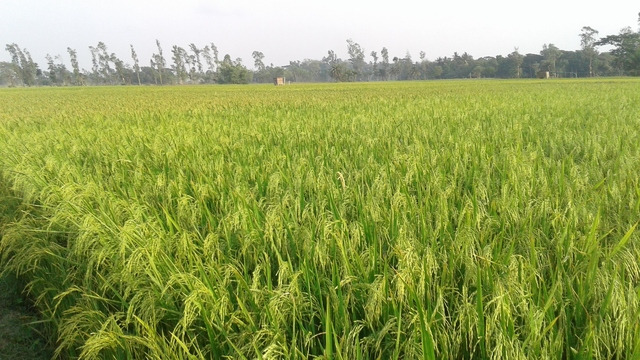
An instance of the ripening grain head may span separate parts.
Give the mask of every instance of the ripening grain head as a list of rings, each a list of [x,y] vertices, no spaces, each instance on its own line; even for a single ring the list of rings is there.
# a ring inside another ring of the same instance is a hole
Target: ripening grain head
[[[28,279],[30,294],[58,337],[58,355],[86,358],[307,358],[311,357],[362,358],[632,358],[640,353],[639,305],[640,251],[635,227],[640,218],[640,118],[640,98],[637,81],[458,82],[300,85],[285,88],[251,87],[110,88],[14,90],[0,92],[0,172],[29,209],[17,223],[5,225],[0,245],[3,267]]]

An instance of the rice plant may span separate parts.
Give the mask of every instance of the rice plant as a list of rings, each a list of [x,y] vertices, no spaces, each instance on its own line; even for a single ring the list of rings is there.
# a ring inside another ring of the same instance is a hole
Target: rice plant
[[[461,358],[465,359],[566,358],[624,359],[640,357],[640,236],[636,230],[640,216],[640,81],[625,79],[571,81],[487,81],[301,85],[290,86],[31,89],[0,90],[0,174],[26,210],[11,223],[3,225],[0,253],[3,271],[20,276],[55,337],[58,357],[89,359],[329,358],[346,359]]]

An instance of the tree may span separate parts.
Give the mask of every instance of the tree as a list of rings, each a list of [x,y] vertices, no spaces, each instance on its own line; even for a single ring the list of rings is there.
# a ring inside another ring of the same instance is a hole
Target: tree
[[[365,58],[364,51],[359,44],[355,42],[351,39],[348,39],[347,42],[348,46],[349,62],[350,62],[354,72],[357,79],[362,79],[364,74],[365,62]]]
[[[371,53],[370,54],[373,59],[373,66],[372,71],[374,78],[374,80],[377,75],[378,71],[378,55],[376,51],[371,51]]]
[[[17,86],[19,80],[19,76],[13,63],[5,62],[0,62],[0,84],[7,84],[11,87]]]
[[[47,59],[48,71],[48,75],[50,82],[54,85],[58,85],[58,80],[56,72],[56,67],[53,59],[48,53],[45,58]]]
[[[96,81],[99,82],[113,84],[114,82],[114,77],[117,77],[119,81],[123,80],[123,70],[124,66],[114,53],[109,54],[106,44],[103,42],[98,42],[97,47],[89,46],[92,58],[92,74]],[[110,67],[112,62],[114,64],[114,68]]]
[[[232,61],[230,55],[226,54],[224,57],[222,62],[220,63],[218,71],[218,79],[219,83],[224,84],[248,84],[251,80],[251,72],[242,64],[242,60],[238,58],[234,61]]]
[[[73,84],[79,86],[85,85],[84,84],[84,80],[80,71],[79,64],[77,57],[77,53],[76,50],[72,49],[68,46],[67,51],[70,57],[70,60],[73,72]]]
[[[60,86],[69,84],[71,81],[71,75],[64,64],[61,56],[52,57],[51,55],[47,54],[45,58],[46,58],[47,62],[47,75],[50,85]],[[58,63],[55,62],[57,59]]]
[[[581,42],[581,46],[583,54],[588,58],[589,64],[589,76],[592,77],[594,76],[593,65],[593,59],[598,55],[596,48],[595,49],[596,40],[595,36],[600,32],[588,26],[584,26],[581,30],[580,36]]]
[[[126,70],[126,68],[123,61],[116,56],[115,53],[111,53],[109,57],[109,61],[110,61],[114,64],[115,70],[115,74],[117,77],[118,82],[122,85],[128,84],[125,78]]]
[[[274,74],[274,70],[273,66],[269,67],[266,67],[263,61],[264,59],[264,54],[259,51],[253,51],[252,56],[254,60],[254,68],[257,70],[254,72],[253,81],[260,83],[265,83],[272,82],[274,78],[279,76],[276,74]],[[297,82],[300,77],[304,77],[304,71],[301,67],[301,61],[291,61],[287,67],[288,71],[287,77]]]
[[[103,42],[99,42],[96,48],[98,56],[99,71],[103,79],[108,82],[112,84],[112,75],[114,71],[110,65],[112,58],[108,51],[106,44]]]
[[[163,75],[166,64],[166,61],[163,55],[163,51],[160,42],[156,38],[156,42],[158,53],[152,54],[152,58],[150,61],[150,65],[155,71],[158,77],[159,77],[160,85],[163,85]]]
[[[191,54],[190,54],[185,50],[183,48],[182,56],[183,54],[183,59],[188,76],[190,82],[194,82],[197,76],[197,66],[195,58],[195,55]]]
[[[340,58],[339,59],[333,50],[328,50],[328,54],[327,57],[323,58],[323,62],[329,66],[329,74],[332,79],[339,82],[345,81],[349,81],[349,72],[347,68]]]
[[[189,46],[192,53],[193,53],[192,58],[194,59],[194,63],[197,69],[197,71],[198,77],[202,78],[204,76],[203,72],[203,68],[201,59],[201,55],[203,51],[203,50],[197,48],[195,44],[191,43]]]
[[[259,71],[264,71],[265,67],[263,60],[264,59],[264,55],[262,52],[258,51],[253,51],[252,56],[254,60],[254,64],[255,68]]]
[[[513,65],[515,69],[515,74],[517,78],[520,78],[522,74],[522,70],[523,56],[519,53],[519,49],[516,47],[512,53],[508,55],[509,59],[513,62]]]
[[[33,61],[31,56],[27,49],[21,49],[16,43],[6,45],[6,50],[10,53],[12,61],[11,62],[15,72],[22,81],[23,84],[30,87],[36,85],[36,77],[38,76],[39,70],[37,64]]]
[[[428,72],[429,62],[426,58],[426,54],[424,51],[420,51],[419,56],[420,60],[419,71],[420,75],[419,75],[422,80],[426,80],[428,78],[427,74]],[[480,75],[477,76],[480,77]]]
[[[99,78],[99,73],[98,54],[98,50],[92,46],[88,46],[91,54],[92,62],[92,74],[97,78]]]
[[[632,31],[630,27],[624,27],[618,35],[609,35],[601,39],[595,43],[596,46],[609,45],[613,46],[615,48],[610,53],[615,57],[617,65],[621,71],[626,72],[631,75],[640,75],[640,32],[637,33]]]
[[[215,78],[216,68],[217,65],[211,53],[211,49],[208,44],[207,47],[206,45],[202,50],[202,58],[203,56],[207,65],[207,69],[205,73],[204,72],[205,81],[211,82],[215,82]]]
[[[537,78],[539,74],[540,70],[541,64],[544,60],[543,56],[538,54],[533,54],[529,53],[524,56],[522,66],[522,71],[523,77],[533,78]]]
[[[210,45],[205,46],[202,51],[202,56],[203,56],[208,67],[205,76],[206,81],[211,82],[216,82],[217,71],[217,67],[219,66],[218,54],[218,50],[215,44],[211,43]]]
[[[387,47],[383,47],[381,51],[382,61],[382,65],[380,71],[381,79],[384,80],[388,80],[389,62],[389,55]]]
[[[419,79],[420,75],[419,67],[414,64],[412,58],[411,54],[407,51],[404,58],[394,57],[393,60],[393,64],[391,68],[390,73],[393,77],[394,80],[414,80]]]
[[[136,74],[138,83],[138,85],[141,85],[140,72],[139,60],[136,52],[132,44],[130,46],[131,51],[131,55],[132,59],[134,62],[134,70]]]
[[[23,68],[23,80],[27,86],[32,86],[36,85],[36,79],[40,71],[37,65],[33,60],[30,53],[27,49],[23,49],[21,56],[21,64]]]
[[[547,70],[551,72],[552,76],[557,77],[557,73],[556,64],[561,54],[560,50],[553,44],[544,44],[541,52],[540,53],[544,58],[544,65]]]
[[[323,60],[327,62],[328,64],[332,65],[338,62],[339,60],[337,57],[337,56],[333,50],[328,50],[327,58],[326,56]]]
[[[202,50],[201,54],[204,59],[205,59],[205,63],[207,64],[207,71],[215,71],[215,65],[213,61],[213,58],[211,54],[209,46],[207,44]]]
[[[410,80],[418,80],[420,77],[420,68],[418,64],[413,62],[411,55],[408,50],[405,55],[405,60],[406,78]]]
[[[302,68],[302,63],[299,61],[291,61],[290,60],[289,65],[286,66],[286,78],[290,79],[295,82],[299,81],[303,76],[304,78],[305,71],[306,70]],[[259,72],[258,75],[259,77],[262,72]],[[263,76],[263,81],[266,80]],[[254,82],[255,80],[255,74],[254,76]]]
[[[179,84],[182,84],[186,80],[187,74],[185,63],[186,51],[182,48],[174,45],[172,49],[173,54],[172,59],[174,64],[172,67],[178,80]]]
[[[393,60],[393,64],[391,67],[390,71],[390,75],[391,75],[393,80],[399,80],[399,76],[401,71],[400,64],[401,59],[397,57],[395,57],[391,60]]]
[[[211,46],[211,50],[213,54],[213,58],[214,62],[216,65],[220,63],[219,58],[219,52],[217,47],[212,41]]]

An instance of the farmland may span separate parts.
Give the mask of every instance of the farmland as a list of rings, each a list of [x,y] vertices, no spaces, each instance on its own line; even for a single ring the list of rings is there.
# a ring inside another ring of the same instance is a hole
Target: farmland
[[[640,80],[600,79],[576,81],[474,81],[268,86],[240,86],[7,89],[0,91],[0,181],[22,202],[14,220],[1,225],[0,260],[2,269],[23,279],[54,340],[58,357],[87,359],[284,358],[370,359],[433,358],[634,358],[640,356],[640,216]]]

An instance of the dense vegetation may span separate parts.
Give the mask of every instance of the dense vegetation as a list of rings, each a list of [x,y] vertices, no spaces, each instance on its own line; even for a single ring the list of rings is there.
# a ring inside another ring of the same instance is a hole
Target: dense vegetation
[[[640,354],[640,237],[635,230],[640,217],[640,96],[638,80],[486,81],[230,87],[202,87],[7,89],[0,92],[0,173],[22,203],[19,219],[3,227],[0,251],[2,269],[30,282],[27,289],[55,337],[58,356],[88,358],[305,358],[319,356],[330,359],[465,358],[637,358]]]
[[[541,77],[568,78],[604,76],[640,76],[640,27],[637,33],[630,27],[621,28],[619,34],[600,37],[596,29],[586,26],[579,33],[580,49],[575,51],[562,50],[553,44],[544,44],[538,54],[521,54],[517,48],[506,56],[501,55],[476,58],[466,52],[448,57],[439,57],[433,61],[428,60],[424,51],[420,52],[418,62],[408,53],[397,56],[391,55],[385,46],[379,51],[368,52],[352,39],[347,40],[348,59],[342,60],[330,49],[322,60],[308,59],[293,61],[283,67],[265,64],[265,55],[259,51],[252,51],[254,71],[247,69],[240,58],[234,60],[227,54],[220,60],[217,46],[213,42],[202,47],[192,43],[186,48],[176,45],[171,47],[171,56],[166,56],[160,43],[156,40],[157,52],[152,55],[148,65],[142,64],[132,44],[130,57],[133,62],[130,66],[122,57],[110,52],[104,42],[89,47],[92,60],[91,70],[81,69],[75,49],[67,48],[70,70],[61,55],[53,56],[47,55],[47,68],[42,70],[27,51],[16,44],[7,44],[6,49],[11,57],[11,63],[0,62],[0,85],[17,86],[51,85],[56,86],[78,85],[177,84],[202,84],[206,83],[237,84],[253,82],[260,83],[271,83],[275,77],[285,77],[294,82],[335,82],[444,79],[463,78],[532,78]],[[599,52],[601,46],[608,46],[607,51]]]

